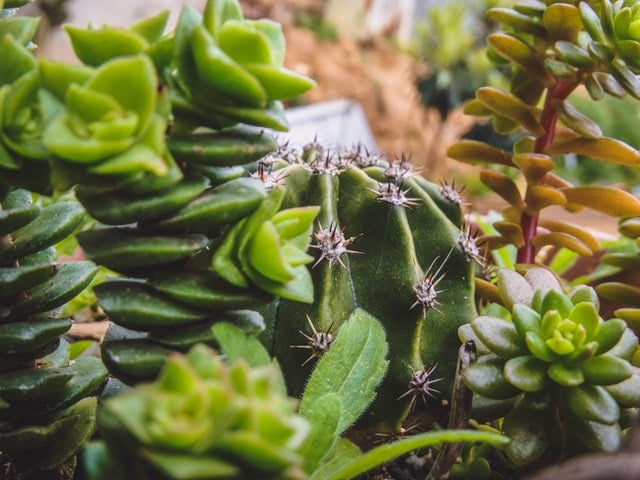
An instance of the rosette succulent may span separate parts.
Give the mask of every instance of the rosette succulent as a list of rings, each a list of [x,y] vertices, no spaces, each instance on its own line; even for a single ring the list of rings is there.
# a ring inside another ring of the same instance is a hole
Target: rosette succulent
[[[308,423],[296,413],[297,404],[284,393],[281,376],[273,364],[251,368],[243,359],[227,364],[213,351],[203,345],[196,345],[185,355],[174,353],[166,363],[158,380],[154,383],[141,385],[132,390],[106,400],[98,411],[98,427],[106,445],[93,445],[93,452],[108,453],[113,469],[109,471],[89,472],[92,479],[113,478],[137,480],[145,478],[166,479],[226,478],[231,479],[261,478],[286,479],[300,478],[302,458],[297,452],[308,432]]]
[[[227,126],[238,121],[283,130],[287,129],[279,100],[297,96],[315,85],[312,80],[284,67],[285,40],[280,24],[267,19],[253,20],[244,19],[238,0],[211,0],[207,4],[202,15],[193,8],[185,7],[178,22],[175,35],[175,50],[176,65],[175,76],[169,80],[176,83],[177,91],[173,99],[178,120],[202,122],[215,127]]]
[[[640,375],[631,361],[638,347],[638,339],[622,319],[604,321],[598,314],[598,299],[592,287],[580,286],[565,294],[556,279],[547,269],[531,268],[524,276],[510,270],[500,270],[497,284],[505,306],[510,312],[510,319],[481,315],[469,325],[461,327],[461,337],[476,341],[480,353],[477,363],[468,367],[464,374],[465,383],[475,392],[476,415],[484,419],[503,417],[502,429],[512,440],[506,451],[511,461],[518,465],[530,463],[550,448],[559,456],[577,451],[580,444],[588,449],[612,451],[619,446],[625,410],[640,407]]]
[[[165,179],[163,188],[177,180],[181,175],[166,147],[165,141],[166,119],[158,113],[160,99],[157,92],[157,78],[153,64],[147,56],[141,54],[133,56],[115,58],[94,69],[78,66],[69,66],[42,61],[41,66],[44,87],[53,92],[64,105],[64,109],[47,127],[44,138],[46,146],[54,156],[56,168],[54,179],[57,188],[63,189],[68,188],[81,180],[85,184],[110,182],[112,184],[136,182],[139,188],[143,188],[140,177],[146,173]]]

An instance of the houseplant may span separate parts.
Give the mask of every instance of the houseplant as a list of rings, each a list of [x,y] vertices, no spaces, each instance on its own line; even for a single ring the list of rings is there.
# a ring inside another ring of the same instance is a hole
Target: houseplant
[[[604,92],[639,94],[634,73],[634,9],[622,2],[532,3],[489,12],[510,30],[488,37],[494,51],[514,63],[513,93],[483,87],[466,107],[471,114],[490,115],[501,133],[523,127],[533,135],[516,142],[514,154],[469,140],[450,147],[452,158],[495,163],[523,172],[526,194],[505,173],[485,170],[480,178],[510,203],[502,221],[493,225],[500,235],[484,239],[490,249],[512,244],[518,248],[518,271],[501,271],[498,284],[479,275],[491,271],[462,212],[460,195],[451,185],[436,186],[413,172],[407,160],[390,161],[364,152],[327,151],[314,143],[301,150],[277,147],[263,127],[285,129],[280,100],[312,87],[312,81],[282,67],[284,39],[277,23],[244,19],[237,1],[209,1],[203,13],[185,7],[174,32],[165,33],[166,12],[140,21],[129,27],[67,28],[80,64],[57,63],[31,56],[34,21],[13,17],[0,22],[1,48],[10,60],[0,72],[3,262],[2,327],[17,330],[12,339],[4,336],[5,355],[25,351],[0,390],[0,414],[23,423],[3,422],[0,438],[41,435],[37,449],[13,451],[5,440],[9,478],[73,478],[74,457],[93,430],[96,402],[106,371],[96,357],[69,359],[59,338],[69,325],[56,310],[90,283],[96,267],[89,261],[52,266],[53,253],[48,247],[75,231],[84,212],[101,223],[76,236],[89,260],[112,270],[114,277],[93,287],[99,303],[115,323],[101,347],[102,358],[112,375],[133,386],[120,395],[107,383],[97,415],[99,434],[84,452],[86,474],[93,478],[152,475],[162,478],[306,478],[351,478],[407,452],[425,447],[439,449],[434,465],[424,464],[424,474],[490,477],[492,467],[512,475],[533,470],[541,457],[557,462],[588,449],[613,449],[619,444],[628,414],[638,407],[636,338],[624,321],[599,319],[597,297],[588,286],[570,292],[546,268],[532,268],[538,248],[550,244],[588,255],[599,248],[592,236],[573,225],[542,220],[539,214],[549,204],[593,207],[622,217],[640,215],[640,202],[615,188],[570,186],[554,175],[552,155],[578,150],[605,161],[635,165],[640,155],[631,147],[599,134],[597,126],[566,103],[565,95],[584,83],[595,98]],[[559,435],[526,437],[527,417],[547,411],[561,418]],[[57,201],[44,217],[32,195],[72,189],[79,202]],[[418,418],[426,432],[406,439],[407,419]],[[592,439],[579,448],[562,448],[586,431]],[[38,341],[27,340],[35,325],[48,327]],[[45,409],[34,421],[24,403]],[[371,438],[390,438],[392,442],[375,447]],[[478,294],[494,304],[474,302],[474,283]],[[65,418],[83,419],[69,431]],[[477,393],[471,410],[469,388]],[[459,351],[456,330],[465,341]],[[559,129],[558,117],[571,132]]]

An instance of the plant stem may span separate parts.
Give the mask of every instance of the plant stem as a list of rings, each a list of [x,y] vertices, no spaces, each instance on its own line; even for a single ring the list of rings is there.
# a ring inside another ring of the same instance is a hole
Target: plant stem
[[[540,123],[545,131],[544,135],[536,139],[533,153],[544,153],[546,147],[552,143],[554,138],[558,116],[556,109],[552,103],[556,100],[564,100],[579,84],[578,80],[569,81],[559,79],[554,86],[548,89],[540,119]],[[537,231],[539,216],[539,211],[532,215],[524,211],[521,216],[520,224],[522,229],[524,240],[524,245],[518,250],[517,257],[517,263],[534,263],[535,257],[535,248],[532,241]],[[540,183],[544,185],[544,177]]]
[[[468,428],[471,414],[472,391],[463,383],[462,374],[467,367],[476,361],[477,357],[476,344],[472,341],[467,341],[460,348],[458,354],[458,361],[456,375],[453,388],[450,415],[447,429],[452,430]],[[446,443],[441,448],[432,468],[425,480],[437,480],[444,477],[455,463],[462,453],[463,444],[459,443]]]

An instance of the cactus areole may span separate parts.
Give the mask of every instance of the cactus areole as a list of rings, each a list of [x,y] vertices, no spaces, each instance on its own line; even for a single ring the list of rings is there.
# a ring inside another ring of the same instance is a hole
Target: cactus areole
[[[405,159],[390,161],[357,149],[350,152],[326,152],[318,144],[309,144],[299,153],[286,146],[264,160],[256,175],[272,188],[286,188],[283,208],[307,205],[320,205],[321,209],[316,221],[310,253],[316,257],[311,269],[314,285],[314,300],[311,305],[282,300],[272,303],[265,315],[268,325],[263,338],[284,369],[291,393],[299,394],[310,372],[309,354],[320,356],[323,350],[313,343],[320,333],[334,334],[357,307],[362,308],[379,319],[385,327],[389,346],[389,370],[372,407],[361,423],[365,425],[384,423],[388,428],[397,429],[410,409],[439,406],[448,396],[455,369],[455,353],[459,344],[456,334],[457,327],[472,320],[475,314],[473,298],[473,273],[476,260],[473,239],[466,235],[460,205],[443,194],[443,188],[427,181],[413,170],[411,163]],[[436,384],[438,391],[418,392],[412,386],[413,377],[423,371],[443,379]],[[299,348],[309,341],[308,349]]]

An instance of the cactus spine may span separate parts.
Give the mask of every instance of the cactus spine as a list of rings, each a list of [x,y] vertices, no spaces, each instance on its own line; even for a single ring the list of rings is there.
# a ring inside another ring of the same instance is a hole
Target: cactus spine
[[[318,333],[336,332],[355,308],[362,308],[380,320],[386,329],[390,355],[389,370],[366,423],[383,420],[392,428],[397,428],[410,405],[416,405],[419,398],[432,395],[434,378],[419,383],[423,373],[435,367],[433,374],[443,378],[437,387],[445,395],[451,383],[455,368],[453,353],[458,345],[456,328],[474,317],[473,280],[475,245],[462,225],[463,218],[459,204],[444,196],[441,189],[414,172],[408,160],[389,161],[369,155],[362,150],[349,153],[326,153],[317,145],[309,145],[299,157],[286,151],[264,162],[260,171],[266,181],[286,190],[285,206],[321,205],[314,236],[315,263],[312,269],[315,293],[313,306],[280,300],[270,306],[267,343],[281,363],[293,393],[301,389],[309,372],[303,365],[306,352],[292,352],[290,347],[305,342],[301,332],[314,339],[304,317],[308,315]]]

